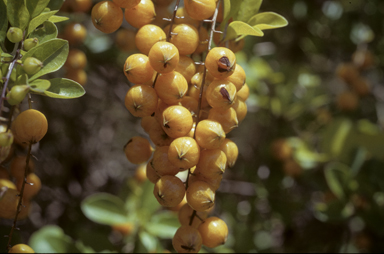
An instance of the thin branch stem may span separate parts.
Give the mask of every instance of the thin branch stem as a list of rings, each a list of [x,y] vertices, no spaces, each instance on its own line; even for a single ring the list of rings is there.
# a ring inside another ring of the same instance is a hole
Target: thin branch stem
[[[19,196],[19,201],[17,207],[16,213],[11,230],[9,235],[8,246],[7,244],[8,250],[9,250],[11,246],[11,242],[14,230],[16,229],[16,225],[18,216],[21,210],[25,185],[27,182],[27,177],[29,165],[29,162],[31,155],[32,142],[30,142],[28,147],[28,151],[26,159],[26,165],[24,173],[24,180],[22,184]]]

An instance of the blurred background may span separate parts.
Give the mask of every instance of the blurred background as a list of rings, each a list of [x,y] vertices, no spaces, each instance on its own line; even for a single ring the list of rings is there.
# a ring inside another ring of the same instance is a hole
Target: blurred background
[[[284,16],[289,22],[287,27],[265,31],[265,37],[246,37],[244,48],[236,53],[237,61],[245,70],[251,94],[247,102],[248,114],[238,128],[228,135],[239,147],[239,156],[235,166],[227,170],[216,196],[216,205],[213,213],[227,222],[230,234],[226,245],[213,249],[206,248],[201,252],[340,252],[359,253],[384,251],[384,132],[384,86],[383,82],[384,44],[383,31],[384,2],[379,0],[328,1],[320,0],[305,1],[301,0],[282,1],[272,0],[262,2],[260,12],[271,11]],[[33,201],[28,219],[19,222],[20,230],[14,238],[15,242],[29,242],[33,247],[49,245],[58,252],[91,251],[141,252],[173,250],[170,237],[177,228],[177,213],[160,208],[152,196],[153,185],[139,182],[136,173],[137,166],[126,160],[123,147],[132,136],[149,137],[140,126],[140,119],[132,116],[124,106],[124,97],[130,86],[123,72],[123,65],[126,57],[137,51],[132,40],[126,40],[129,45],[119,45],[117,37],[118,32],[104,35],[93,26],[90,16],[90,8],[80,11],[65,2],[60,14],[71,18],[57,26],[65,39],[65,28],[75,21],[87,28],[84,43],[72,46],[85,52],[87,57],[85,95],[79,99],[61,100],[38,96],[33,97],[34,107],[45,113],[50,127],[45,138],[33,148],[35,171],[43,183],[42,189]],[[84,214],[81,205],[84,200],[95,193],[108,193],[122,200],[131,224],[130,231],[125,234]],[[9,234],[11,221],[1,220],[0,234]],[[51,0],[51,8],[59,7],[65,1]],[[135,31],[125,20],[122,28]],[[143,210],[148,209],[143,219],[136,218]],[[69,75],[64,68],[56,76]],[[26,153],[23,149],[17,148],[15,154]],[[348,68],[352,62],[357,72]],[[5,246],[5,240],[1,237],[0,245]],[[170,12],[174,3],[166,8]]]

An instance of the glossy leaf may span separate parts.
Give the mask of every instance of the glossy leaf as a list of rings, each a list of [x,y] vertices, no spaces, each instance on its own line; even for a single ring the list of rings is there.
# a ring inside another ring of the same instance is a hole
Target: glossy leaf
[[[241,5],[241,2],[243,1],[235,0],[230,0],[230,9],[228,10],[224,9],[224,13],[227,16],[224,16],[223,21],[221,24],[220,29],[222,31],[223,31],[227,23],[230,18],[233,18],[233,20],[236,20],[236,17]],[[225,8],[226,2],[224,2],[224,8]]]
[[[231,1],[229,0],[222,0],[224,1],[220,4],[224,4],[223,9],[223,20],[226,20],[227,19],[229,14],[230,14],[231,8]]]
[[[67,235],[63,231],[60,227],[53,225],[49,225],[44,227],[33,233],[29,240],[28,245],[37,253],[66,253],[77,252],[79,251],[76,247],[73,240]]]
[[[227,32],[226,40],[229,40],[237,38],[239,36],[245,36],[249,35],[254,36],[263,36],[264,34],[260,29],[253,27],[241,21],[234,21],[230,23],[228,27]]]
[[[97,223],[107,225],[112,225],[124,223],[127,221],[127,212],[124,208],[124,203],[121,199],[116,196],[106,193],[96,193],[86,198],[81,204],[81,208],[85,216],[89,219]]]
[[[48,90],[44,91],[44,95],[45,95],[52,98],[67,99],[71,99],[80,97],[84,95],[85,91],[83,87],[78,83],[72,80],[64,78],[57,78],[49,80],[50,84],[51,84]]]
[[[38,26],[42,24],[57,12],[58,11],[51,11],[49,12],[43,13],[36,17],[31,20],[28,26],[27,32],[27,36],[28,35],[34,31]]]
[[[25,5],[24,0],[8,0],[7,3],[7,11],[8,19],[12,27],[17,27],[23,30],[26,29],[27,26],[30,19],[30,16],[27,8]]]
[[[55,24],[49,21],[45,21],[42,26],[39,27],[34,30],[29,36],[29,38],[36,38],[39,40],[39,44],[41,44],[45,42],[56,38],[58,34],[57,28]]]
[[[6,37],[7,30],[8,24],[7,13],[7,9],[4,2],[2,1],[0,1],[0,43],[2,44],[4,41]]]
[[[54,72],[61,68],[64,64],[66,60],[68,55],[69,49],[68,41],[61,39],[54,39],[41,44],[31,49],[26,55],[24,55],[22,60],[30,57],[34,57],[40,60],[44,64],[40,71],[30,77],[29,81],[33,81],[39,77],[48,73]]]
[[[273,29],[287,26],[288,25],[288,21],[282,16],[276,13],[272,12],[265,12],[254,15],[252,18],[249,19],[248,24],[255,27],[259,28],[261,30]]]
[[[57,23],[65,21],[69,19],[68,17],[54,15],[52,16],[48,19],[48,20],[54,23]]]
[[[350,171],[349,167],[341,163],[336,162],[334,163],[330,163],[325,167],[324,172],[326,181],[329,187],[332,192],[337,198],[342,199],[345,197],[344,187],[347,183],[349,179],[349,171]]]
[[[44,93],[51,85],[50,81],[49,81],[45,79],[37,79],[33,81],[33,82],[29,84],[30,86],[31,91],[37,93]]]
[[[241,3],[238,14],[237,19],[237,20],[245,22],[248,22],[249,19],[259,11],[262,1],[263,0],[242,0]]]
[[[45,8],[48,4],[50,0],[27,0],[26,3],[27,8],[32,19],[33,18],[37,16],[41,13],[42,13]]]

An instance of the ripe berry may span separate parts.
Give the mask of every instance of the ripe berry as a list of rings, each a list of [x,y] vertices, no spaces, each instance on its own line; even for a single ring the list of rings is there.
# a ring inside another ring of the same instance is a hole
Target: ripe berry
[[[125,97],[125,104],[126,108],[130,111],[130,113],[136,117],[141,117],[148,116],[152,115],[155,111],[157,107],[158,98],[156,92],[152,87],[145,85],[135,85],[129,89]]]
[[[279,138],[279,139],[274,140],[271,145],[271,152],[273,157],[278,160],[283,161],[290,159],[291,159],[293,152],[292,148],[288,141],[289,140],[287,140],[283,138]]]
[[[221,110],[225,110],[230,108],[235,101],[236,97],[236,88],[232,82],[225,80],[218,80],[218,79],[211,82],[207,89],[207,93],[206,98],[209,104],[212,108],[217,108]]]
[[[176,25],[177,24],[189,24],[195,27],[198,27],[199,23],[199,21],[191,18],[188,14],[185,9],[185,7],[179,7],[176,12],[176,16],[174,21]]]
[[[0,187],[2,191],[3,190],[6,189],[5,192],[0,200],[0,218],[9,219],[10,219],[14,218],[17,210],[17,206],[19,201],[19,192],[15,189],[7,188],[6,186],[4,187]]]
[[[153,24],[158,26],[162,28],[166,26],[169,22],[167,20],[163,20],[165,19],[163,18],[168,19],[172,18],[172,14],[168,7],[169,6],[161,6],[157,4],[155,4],[155,8],[156,16],[152,23]]]
[[[226,78],[224,79],[232,82],[235,86],[237,91],[238,91],[244,86],[246,79],[246,75],[244,70],[240,65],[236,64],[236,66],[235,70],[233,74]]]
[[[181,225],[184,226],[189,226],[190,221],[193,211],[193,210],[188,204],[184,204],[180,209],[178,215],[178,219]],[[207,218],[208,214],[206,211],[202,211],[204,212],[197,212],[196,215],[197,215],[193,220],[191,226],[195,228],[196,228],[201,224],[201,220],[199,219],[203,219],[203,220]]]
[[[225,153],[227,160],[227,166],[230,168],[234,166],[236,161],[238,157],[238,148],[236,144],[231,140],[227,138],[223,141],[223,142],[219,148],[221,150]]]
[[[132,43],[135,39],[135,32],[132,31],[125,28],[120,28],[116,33],[115,41],[116,45],[120,50],[126,52],[133,51],[137,48],[136,47],[134,43]]]
[[[43,64],[39,59],[32,57],[27,57],[23,62],[23,70],[29,75],[33,75],[40,71],[43,66]]]
[[[118,6],[122,8],[132,8],[136,6],[140,3],[140,0],[113,0],[114,3]]]
[[[23,38],[23,32],[20,28],[16,27],[11,27],[8,29],[7,36],[8,40],[12,42],[12,43],[16,43],[20,42]]]
[[[151,161],[151,165],[155,171],[159,176],[170,175],[176,175],[180,170],[178,166],[174,165],[169,161],[168,156],[168,152],[169,146],[164,146],[160,147],[157,147],[155,151],[154,152],[153,157]]]
[[[78,83],[83,86],[85,86],[87,82],[87,73],[82,69],[68,69],[67,73],[65,74],[65,78],[71,79],[72,80]]]
[[[154,70],[160,73],[168,73],[172,71],[177,67],[179,60],[179,52],[177,48],[171,43],[167,42],[156,42],[151,48],[148,54],[148,57],[152,67],[154,68]]]
[[[187,24],[175,24],[172,28],[172,32],[173,34],[171,35],[170,42],[174,44],[178,49],[180,55],[188,55],[193,53],[196,49],[199,44],[199,36],[198,31],[194,26]],[[170,25],[164,28],[165,33],[168,34]]]
[[[144,183],[143,182],[148,179],[146,174],[146,170],[147,164],[145,163],[143,163],[139,165],[138,166],[135,171],[135,175],[134,176],[136,181],[140,183]]]
[[[136,28],[139,28],[145,25],[150,23],[154,20],[156,16],[155,9],[153,2],[150,0],[141,0],[139,4],[134,7],[125,9],[125,18],[127,22],[131,25]]]
[[[92,0],[73,0],[69,2],[73,12],[81,12],[86,13],[91,9],[92,5]]]
[[[337,76],[347,83],[351,83],[356,79],[359,77],[359,71],[357,67],[352,63],[342,63],[338,65],[336,72]]]
[[[152,166],[152,161],[151,161],[147,163],[146,168],[146,175],[149,181],[155,184],[160,178],[160,177],[156,172]]]
[[[193,60],[190,57],[181,55],[179,58],[179,61],[177,66],[175,70],[176,71],[183,75],[188,83],[192,82],[191,81],[191,79],[196,72],[196,67]]]
[[[67,25],[66,26],[64,30],[64,38],[68,41],[71,46],[74,46],[79,45],[83,43],[87,35],[87,31],[84,25],[83,25],[79,23],[71,23]]]
[[[167,135],[173,138],[176,138],[185,136],[191,129],[193,124],[193,119],[191,114],[189,110],[182,106],[174,105],[176,106],[171,106],[167,108],[163,111],[163,117],[162,126]]]
[[[114,2],[110,1],[102,1],[98,3],[97,3],[92,9],[91,15],[94,26],[99,30],[105,33],[111,33],[116,31],[121,25],[123,21],[123,12],[121,8],[117,6]]]
[[[209,19],[214,13],[216,6],[216,1],[214,0],[185,0],[184,3],[185,8],[189,16],[193,19],[201,21],[205,19]]]
[[[13,142],[13,135],[11,131],[9,130],[5,132],[0,132],[0,147],[4,147],[11,146]]]
[[[25,51],[28,51],[33,48],[39,44],[39,40],[36,38],[29,38],[24,41],[23,47]]]
[[[124,147],[124,151],[128,160],[132,163],[135,164],[139,164],[148,161],[152,154],[152,148],[148,140],[142,137],[137,136],[132,138],[131,138]]]
[[[194,171],[194,175],[198,176],[199,175],[209,179],[210,178],[221,178],[225,171],[227,164],[227,159],[225,153],[219,149],[209,149],[207,150],[203,150],[200,154],[200,158],[195,170]]]
[[[29,173],[26,179],[27,184],[26,182],[24,189],[24,193],[23,198],[29,200],[36,195],[37,195],[41,188],[41,181],[39,177],[35,174],[33,173]],[[20,191],[21,191],[22,184],[24,180],[24,178],[21,178],[17,179],[17,190]]]
[[[23,179],[24,177],[24,173],[26,169],[26,156],[24,155],[20,156],[17,156],[12,159],[10,167],[10,172],[13,177],[17,179]],[[34,172],[34,164],[33,160],[30,159],[28,164],[27,173],[28,174]]]
[[[290,160],[286,160],[283,165],[283,170],[285,174],[285,175],[293,177],[297,177],[302,174],[302,169],[300,165],[294,160],[292,159],[288,159]]]
[[[233,109],[235,109],[239,123],[244,120],[245,117],[247,113],[247,107],[246,103],[242,100],[238,98],[236,98],[232,106]]]
[[[155,121],[148,134],[149,134],[151,141],[157,146],[169,146],[174,139],[174,138],[169,137],[161,125],[161,124],[156,121]]]
[[[147,81],[151,80],[154,74],[154,71],[151,65],[147,56],[143,54],[132,54],[126,59],[123,70],[125,75],[130,82],[136,84],[142,84]]]
[[[208,43],[209,37],[208,32],[206,28],[202,26],[202,27],[199,28],[199,44],[194,54],[200,54],[208,50]]]
[[[198,102],[195,98],[188,96],[184,96],[180,102],[179,101],[179,105],[180,105],[186,108],[191,112],[192,116],[194,119],[195,121],[197,118],[198,106]]]
[[[135,43],[136,47],[140,50],[140,52],[146,55],[148,55],[150,51],[151,48],[158,42],[165,41],[166,39],[166,35],[162,29],[158,26],[152,24],[148,24],[143,26],[137,31],[135,38]]]
[[[68,57],[64,65],[66,68],[75,69],[84,69],[87,63],[87,58],[84,52],[80,50],[76,49],[70,49],[69,54],[68,52]]]
[[[196,228],[189,226],[181,226],[176,232],[172,240],[172,244],[175,250],[179,253],[197,253],[201,250],[202,240],[200,234]]]
[[[8,187],[6,188],[16,190],[17,188],[16,186],[11,180],[7,179],[0,179],[0,188],[4,187]]]
[[[150,116],[146,116],[141,118],[141,126],[144,130],[145,132],[149,133],[149,132],[151,128],[154,124],[156,121],[156,119],[154,117]]]
[[[10,249],[8,253],[35,253],[33,249],[29,246],[24,244],[19,244],[15,245]]]
[[[205,65],[208,70],[215,78],[222,79],[232,75],[235,70],[236,66],[236,58],[233,52],[230,50],[226,48],[222,47],[216,47],[212,49],[211,49],[207,55],[205,61]]]
[[[201,148],[210,149],[215,149],[220,147],[220,146],[223,142],[226,136],[221,124],[215,121],[209,120],[201,120],[197,125],[195,134],[197,143],[199,144]]]
[[[178,205],[183,199],[185,194],[185,187],[183,183],[180,179],[175,176],[169,175],[164,175],[155,184],[153,193],[160,204],[165,207],[174,207]]]
[[[4,179],[9,180],[10,178],[9,174],[7,169],[2,166],[0,166],[0,179]]]
[[[32,109],[28,109],[19,114],[13,122],[12,125],[12,131],[16,139],[17,139],[22,143],[31,143],[33,144],[38,142],[44,137],[47,132],[48,128],[48,123],[46,117],[40,112],[36,110]]]
[[[227,241],[228,233],[228,228],[225,222],[219,218],[217,217],[210,217],[206,219],[199,225],[198,230],[201,235],[203,244],[208,247],[210,248],[214,248],[225,243]]]
[[[215,193],[211,185],[203,181],[196,181],[189,184],[186,194],[187,201],[188,203],[194,210],[199,211],[205,211],[212,207],[214,205],[215,197]]]
[[[223,111],[219,108],[213,108],[209,110],[208,119],[211,120],[219,122],[223,128],[223,129],[226,134],[233,130],[233,129],[238,127],[238,121],[236,111],[232,108],[227,109]]]
[[[179,73],[175,71],[172,71],[168,73],[160,74],[156,80],[155,89],[160,99],[165,103],[171,105],[175,104],[181,101],[181,100],[186,94],[188,90],[188,84],[184,77]]]
[[[168,158],[171,163],[176,166],[180,168],[186,169],[190,168],[194,166],[199,162],[200,152],[200,148],[194,138],[186,137],[181,137],[176,139],[170,144],[168,152]]]
[[[250,93],[249,86],[245,83],[241,89],[239,91],[238,89],[237,96],[238,98],[245,102],[248,98]]]

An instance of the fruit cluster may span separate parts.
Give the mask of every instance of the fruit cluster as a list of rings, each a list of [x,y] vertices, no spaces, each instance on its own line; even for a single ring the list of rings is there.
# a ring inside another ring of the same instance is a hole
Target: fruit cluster
[[[337,68],[336,72],[337,76],[347,84],[348,90],[341,93],[337,96],[337,106],[340,110],[345,111],[354,111],[358,107],[360,98],[368,95],[371,91],[369,81],[363,77],[362,78],[361,72],[371,67],[374,63],[374,59],[372,54],[367,50],[358,50],[353,54],[351,62],[341,63]]]
[[[96,28],[106,33],[115,32],[120,26],[123,19],[123,12],[121,8],[125,8],[125,17],[129,24],[138,29],[134,39],[136,46],[140,53],[132,54],[126,59],[123,70],[129,82],[134,84],[128,91],[125,97],[125,105],[132,115],[141,118],[141,125],[155,146],[154,150],[149,140],[143,137],[132,137],[124,147],[128,160],[134,164],[146,163],[146,174],[148,179],[155,184],[153,194],[163,207],[180,207],[179,214],[180,227],[173,238],[173,246],[179,252],[198,252],[203,244],[212,248],[225,243],[229,229],[224,221],[216,217],[208,217],[209,211],[213,209],[216,191],[219,187],[226,168],[233,167],[238,155],[238,149],[235,143],[226,137],[244,118],[247,112],[245,101],[250,92],[245,82],[246,75],[242,67],[236,63],[236,57],[232,50],[220,46],[210,49],[219,9],[215,0],[196,1],[192,0],[184,1],[184,7],[178,8],[178,1],[169,24],[163,27],[150,23],[155,21],[155,12],[154,5],[151,0],[131,1],[114,1],[101,1],[92,8],[92,20]],[[228,43],[235,51],[241,49],[241,43]],[[203,21],[211,18],[210,35]],[[205,61],[195,65],[195,59],[206,54]],[[173,1],[155,1],[161,6],[166,6]],[[182,172],[188,172],[184,183],[182,179]],[[216,36],[216,43],[225,46],[227,43],[221,44],[220,38]]]

